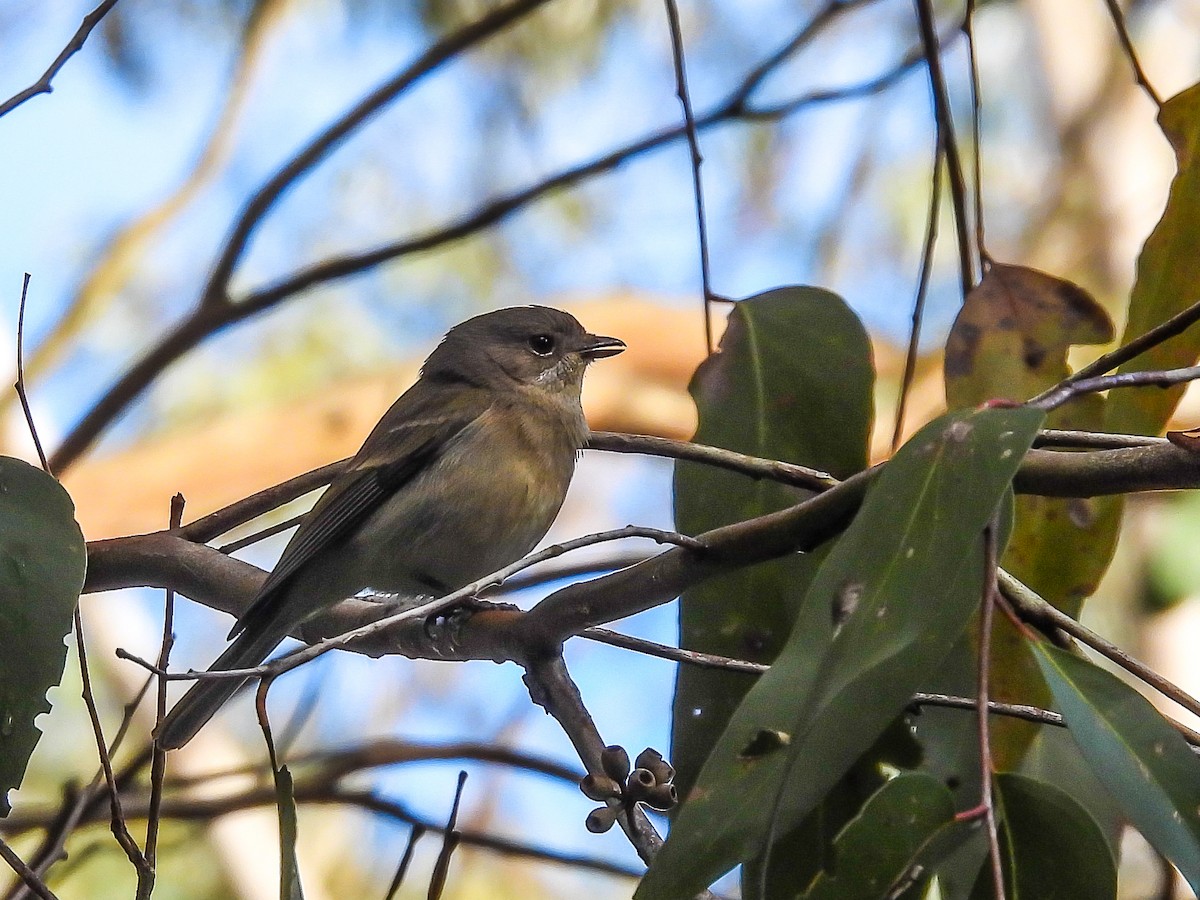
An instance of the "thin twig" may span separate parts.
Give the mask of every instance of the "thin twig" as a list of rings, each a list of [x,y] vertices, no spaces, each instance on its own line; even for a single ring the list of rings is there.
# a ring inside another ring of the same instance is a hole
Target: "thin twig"
[[[990,716],[989,712],[991,653],[993,625],[998,593],[997,585],[999,513],[997,513],[984,531],[984,572],[982,606],[980,625],[977,683],[978,737],[980,759],[981,799],[988,843],[993,889],[996,900],[1004,900],[1005,896],[1001,853],[992,788],[993,764],[990,741]]]
[[[682,33],[676,0],[664,0],[668,19],[676,83],[676,92],[682,108],[690,157],[696,220],[698,232],[706,347],[709,354],[713,353],[715,348],[711,316],[711,307],[714,297],[712,289],[708,239],[702,185],[701,168],[703,160],[699,147],[695,120],[687,82]]]
[[[909,394],[915,374],[923,316],[932,270],[933,256],[938,233],[938,217],[941,198],[941,181],[940,172],[944,151],[940,141],[935,141],[935,149],[931,180],[930,198],[926,231],[918,273],[918,283],[912,313],[909,339],[895,417],[891,448],[893,455],[899,447],[903,436],[903,428]]]
[[[1013,604],[1021,618],[1043,623],[1060,629],[1135,676],[1194,715],[1200,716],[1200,702],[1176,685],[1117,646],[1058,609],[1010,574],[1001,568],[997,573],[1000,588],[1006,598]]]
[[[467,779],[467,772],[463,769],[458,776],[456,789],[451,809],[443,835],[442,845],[431,876],[427,900],[440,900],[445,888],[450,862],[454,851],[460,843],[460,835],[457,829],[457,822],[463,790]]]
[[[148,867],[147,861],[130,834],[122,809],[118,786],[114,777],[111,761],[95,701],[90,679],[82,621],[77,605],[74,614],[74,621],[82,684],[82,694],[92,726],[96,745],[109,796],[110,830],[137,872],[140,881]]]
[[[799,465],[755,457],[721,448],[655,436],[607,432],[592,432],[587,441],[586,448],[612,452],[645,454],[697,462],[742,473],[757,478],[766,478],[783,483],[820,491],[838,484],[838,479],[826,472]]]
[[[89,35],[104,17],[115,5],[118,0],[105,0],[84,17],[80,26],[61,52],[37,81],[0,104],[0,118],[37,95],[53,93],[52,81],[70,58],[82,49]]]
[[[540,587],[551,583],[578,578],[582,576],[600,574],[632,566],[649,558],[651,553],[640,551],[613,552],[595,560],[566,561],[553,565],[545,565],[536,570],[516,575],[506,580],[504,584],[488,591],[486,597],[502,596],[536,587]]]
[[[969,64],[971,109],[972,107],[973,173],[974,216],[976,248],[981,270],[986,271],[991,262],[984,240],[984,220],[982,190],[982,158],[980,82],[974,32],[974,19],[976,0],[968,0],[963,22],[963,29],[966,39]]]
[[[24,275],[19,307],[16,345],[17,365],[17,379],[14,387],[21,404],[29,431],[44,472],[51,475],[52,473],[35,425],[30,405],[27,398],[24,380],[24,324],[27,294],[31,276],[27,271]]]
[[[1,837],[0,840],[0,856],[13,870],[27,887],[43,900],[57,900],[56,896],[45,883]]]
[[[1127,27],[1124,13],[1117,0],[1104,0],[1114,25],[1123,50],[1134,72],[1136,81],[1156,106],[1161,110],[1163,106],[1163,101],[1150,82],[1140,62]]]
[[[417,842],[427,833],[424,827],[414,824],[410,829],[404,852],[385,896],[385,900],[394,900],[397,892],[402,884],[412,860]]]
[[[1200,302],[1199,300],[1136,338],[1100,357],[1072,374],[1062,381],[1033,398],[1028,402],[1036,403],[1057,392],[1068,384],[1088,379],[1108,372],[1146,352],[1150,349],[1183,332],[1193,324],[1200,320]]]
[[[1128,372],[1067,381],[1048,393],[1044,393],[1034,400],[1029,401],[1027,405],[1047,411],[1052,410],[1078,396],[1117,388],[1140,387],[1150,386],[1163,388],[1200,379],[1200,365],[1174,369]]]
[[[933,98],[936,127],[939,142],[945,152],[950,192],[954,212],[958,246],[961,289],[963,298],[974,285],[974,271],[972,262],[966,196],[966,184],[954,127],[949,95],[941,62],[941,43],[938,38],[931,0],[914,0]]]
[[[1066,727],[1065,719],[1059,713],[1033,706],[1022,704],[1012,704],[989,700],[987,704],[988,711],[992,714],[1019,719],[1037,724]],[[910,706],[916,708],[930,706],[963,710],[978,711],[980,705],[978,698],[933,693],[919,692],[914,694]]]
[[[256,493],[181,527],[179,531],[181,536],[191,541],[205,543],[289,502],[326,485],[349,464],[351,458],[345,458],[291,478]]]
[[[241,538],[218,547],[219,552],[226,554],[231,554],[268,538],[297,526],[308,515],[307,511],[254,532]]]
[[[842,16],[864,6],[874,3],[879,0],[833,0],[824,4],[802,28],[776,50],[750,70],[735,90],[721,106],[732,109],[744,108],[752,96],[775,70],[820,35],[826,27]]]
[[[155,743],[152,752],[146,838],[144,851],[149,876],[144,882],[139,878],[136,900],[148,900],[153,889],[157,860],[157,843],[160,820],[160,811],[166,767],[166,752]],[[161,642],[157,665],[160,670],[167,670],[171,651],[175,638],[173,630],[175,592],[167,588],[164,598],[164,616]],[[159,678],[157,682],[155,725],[160,725],[166,715],[167,697],[167,680]],[[182,493],[175,493],[171,499],[169,525],[170,529],[178,529],[181,525],[185,502]]]
[[[761,674],[770,669],[768,665],[672,647],[625,635],[602,628],[589,628],[578,636],[620,648],[696,666],[755,674]],[[1058,713],[1030,705],[1005,703],[988,699],[986,705],[990,714],[1020,719],[1038,724],[1065,727],[1063,717]],[[938,693],[918,692],[913,695],[910,705],[913,709],[930,706],[976,711],[980,708],[979,698],[950,695]]]
[[[767,665],[696,651],[673,647],[659,643],[626,635],[599,627],[593,627],[583,631],[577,636],[608,645],[664,659],[702,667],[754,674],[760,674],[770,669]]]

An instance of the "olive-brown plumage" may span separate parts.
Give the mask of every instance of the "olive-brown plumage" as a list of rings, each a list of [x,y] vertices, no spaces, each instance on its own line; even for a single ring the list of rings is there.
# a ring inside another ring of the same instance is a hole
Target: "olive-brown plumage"
[[[549,529],[564,499],[587,428],[580,404],[582,380],[588,362],[623,351],[621,340],[588,334],[570,314],[545,307],[530,306],[498,310],[455,325],[425,362],[418,381],[390,407],[346,469],[332,483],[297,530],[256,597],[230,633],[234,641],[209,670],[245,669],[260,664],[294,627],[313,614],[362,591],[390,594],[410,605],[451,592],[527,554]],[[240,686],[236,679],[207,679],[195,684],[171,711],[155,734],[160,746],[168,749],[183,746]]]

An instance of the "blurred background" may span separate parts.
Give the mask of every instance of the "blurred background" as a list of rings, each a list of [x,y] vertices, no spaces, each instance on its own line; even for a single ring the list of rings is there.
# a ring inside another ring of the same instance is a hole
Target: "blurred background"
[[[171,494],[184,493],[188,520],[297,473],[352,453],[448,326],[485,309],[530,302],[568,308],[591,330],[624,338],[630,352],[594,367],[585,397],[593,428],[689,437],[696,421],[686,383],[706,351],[691,167],[683,140],[662,141],[453,238],[442,233],[497,203],[681,122],[665,9],[659,0],[557,0],[429,75],[361,125],[283,194],[254,230],[228,287],[240,303],[313,264],[428,235],[427,245],[344,277],[322,281],[209,337],[167,369],[63,476],[89,540],[164,528]],[[200,303],[205,281],[246,200],[323,129],[447,32],[497,5],[478,0],[121,0],[43,95],[0,119],[0,348],[12,372],[22,273],[32,274],[25,333],[26,377],[42,441],[54,448],[113,383]],[[699,120],[717,111],[700,135],[714,291],[733,299],[791,283],[824,285],[847,298],[877,341],[879,455],[887,448],[927,219],[934,143],[928,83],[910,0],[835,2],[680,0],[691,96]],[[979,4],[974,21],[980,78],[983,207],[991,255],[1053,272],[1085,286],[1121,320],[1139,248],[1161,212],[1175,164],[1101,0],[996,0]],[[530,702],[515,666],[422,663],[333,653],[272,688],[273,720],[289,732],[287,757],[300,772],[305,758],[390,739],[501,745],[578,769],[566,736]],[[558,853],[638,867],[621,834],[593,836],[582,827],[588,804],[570,783],[506,766],[454,761],[400,763],[385,754],[357,763],[339,787],[432,822],[447,816],[459,768],[469,770],[459,827]],[[1119,557],[1089,613],[1094,623],[1186,687],[1200,689],[1193,647],[1200,629],[1196,554],[1200,501],[1159,495],[1130,504]],[[164,830],[159,898],[274,897],[279,893],[275,812],[268,806]],[[410,826],[365,802],[302,804],[299,845],[307,897],[382,896],[403,852]],[[580,641],[568,648],[568,662],[606,741],[668,751],[672,664]],[[550,541],[629,523],[670,527],[670,466],[665,460],[587,453]],[[148,591],[84,597],[83,611],[105,726],[111,735],[143,674],[111,653],[117,645],[148,658],[158,650],[162,594]],[[447,897],[628,897],[634,882],[614,874],[463,846],[453,862]],[[73,658],[14,808],[22,814],[56,805],[66,782],[90,780],[95,767]],[[65,45],[93,2],[0,0],[0,98],[31,84]],[[1200,78],[1200,9],[1193,0],[1136,0],[1126,19],[1150,82],[1166,98]],[[961,299],[949,211],[943,206],[908,432],[943,405],[939,350]],[[132,897],[133,872],[102,823],[77,833],[52,882],[63,897]],[[171,764],[178,778],[262,765],[265,755],[249,698],[242,698]],[[972,153],[968,69],[960,3],[937,3],[961,144]],[[207,666],[230,626],[227,617],[181,600],[173,667]],[[758,82],[737,116],[726,103],[754,71],[808,27],[812,36]],[[621,625],[622,631],[674,643],[675,610],[666,606]],[[424,838],[401,896],[423,896],[439,842]],[[33,453],[13,397],[3,396],[6,453]],[[287,535],[247,548],[243,558],[269,568]],[[1136,848],[1122,884],[1129,898],[1147,895]],[[149,703],[133,719],[132,734],[143,741],[153,718]],[[1200,404],[1189,398],[1178,413],[1182,428],[1200,422]]]

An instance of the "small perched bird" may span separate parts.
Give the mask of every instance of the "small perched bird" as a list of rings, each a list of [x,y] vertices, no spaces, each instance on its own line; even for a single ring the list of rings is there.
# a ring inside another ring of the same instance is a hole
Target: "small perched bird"
[[[469,319],[451,329],[423,365],[418,381],[386,412],[344,472],[337,476],[299,527],[257,595],[230,633],[233,642],[209,671],[258,666],[295,626],[314,614],[364,590],[390,594],[411,605],[449,593],[522,557],[545,535],[562,504],[588,430],[580,402],[582,380],[589,362],[624,351],[622,340],[589,334],[572,315],[541,306],[502,309]],[[200,679],[174,707],[155,733],[158,746],[168,749],[184,746],[242,684],[238,679]]]

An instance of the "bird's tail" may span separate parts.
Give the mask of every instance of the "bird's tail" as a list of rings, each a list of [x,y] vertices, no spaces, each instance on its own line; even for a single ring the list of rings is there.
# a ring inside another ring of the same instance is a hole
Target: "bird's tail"
[[[176,749],[185,745],[198,732],[244,683],[245,679],[231,678],[208,678],[197,681],[175,705],[155,731],[155,741],[161,749]],[[258,666],[282,640],[280,631],[270,628],[252,628],[242,632],[210,667],[208,671],[226,671]]]

